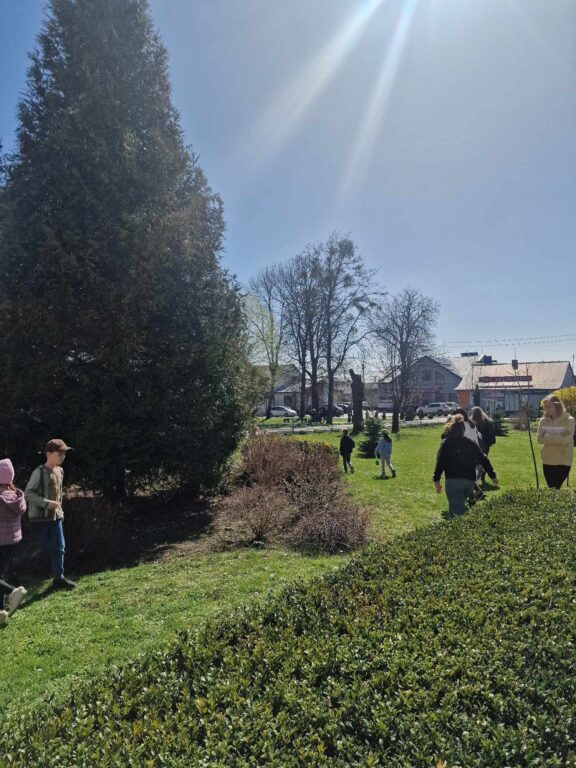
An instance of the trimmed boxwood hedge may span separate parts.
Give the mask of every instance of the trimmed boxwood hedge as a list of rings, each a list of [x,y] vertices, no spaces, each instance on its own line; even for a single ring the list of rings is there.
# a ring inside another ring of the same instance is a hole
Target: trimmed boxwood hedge
[[[210,624],[196,635],[182,635],[170,649],[139,660],[76,690],[64,706],[46,705],[3,722],[0,749],[6,765],[54,767],[155,766],[223,766],[385,766],[389,768],[472,768],[576,766],[576,495],[548,491],[507,494],[458,520],[423,529],[383,547],[368,550],[337,574],[305,585],[292,586],[265,605]]]

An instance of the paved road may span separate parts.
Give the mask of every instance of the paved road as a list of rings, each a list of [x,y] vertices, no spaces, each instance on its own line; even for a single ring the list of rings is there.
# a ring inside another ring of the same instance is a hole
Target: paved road
[[[298,425],[294,426],[290,425],[283,425],[264,427],[260,424],[262,431],[270,432],[276,434],[303,434],[333,432],[339,432],[345,429],[351,429],[352,425],[345,422],[337,422],[331,425],[316,425],[312,426]],[[446,423],[447,417],[436,417],[432,419],[425,418],[421,421],[417,419],[408,422],[404,421],[400,422],[401,428],[424,428],[428,426]],[[387,429],[391,429],[391,420],[381,422]]]

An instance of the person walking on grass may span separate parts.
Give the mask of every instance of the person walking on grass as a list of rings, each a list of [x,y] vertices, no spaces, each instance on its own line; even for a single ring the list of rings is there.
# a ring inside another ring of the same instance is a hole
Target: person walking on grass
[[[392,444],[392,440],[386,430],[384,429],[380,440],[375,450],[375,455],[378,460],[379,458],[381,470],[380,479],[386,479],[386,473],[385,469],[387,464],[392,478],[396,478],[396,472],[391,462]]]
[[[568,414],[562,400],[554,395],[550,395],[543,399],[544,416],[540,420],[537,433],[537,440],[540,446],[544,475],[549,488],[559,489],[568,478],[573,460],[575,423],[575,419]]]
[[[477,444],[465,436],[465,423],[462,414],[456,414],[449,419],[443,432],[443,439],[439,448],[433,478],[434,485],[437,493],[442,493],[441,476],[445,474],[445,490],[449,506],[449,517],[464,515],[466,505],[475,483],[476,475],[476,465],[481,464],[496,486],[498,483],[497,476],[488,458],[480,449]]]
[[[493,422],[483,410],[478,405],[472,408],[470,415],[481,438],[481,442],[480,446],[487,457],[491,448],[496,442],[496,429]],[[482,467],[478,474],[478,478],[483,484],[485,477],[485,473]]]
[[[461,415],[464,422],[465,438],[475,443],[484,453],[484,446],[481,434],[476,425],[464,408],[459,407],[452,411],[452,415]],[[479,480],[483,472],[483,467],[479,464],[476,468],[475,482],[470,494],[469,501],[471,506],[486,497],[480,486]]]
[[[6,458],[0,461],[0,626],[3,626],[19,606],[27,591],[23,586],[16,587],[9,583],[11,566],[15,550],[22,538],[21,520],[26,508],[24,492],[13,485],[14,475],[14,469],[10,460]]]
[[[34,470],[26,487],[25,493],[28,504],[28,517],[34,528],[38,543],[43,550],[47,551],[50,557],[52,578],[54,589],[73,589],[77,584],[64,576],[64,566],[65,544],[63,526],[64,513],[62,507],[63,477],[64,473],[62,468],[67,452],[72,450],[62,439],[50,439],[45,448],[46,462]]]
[[[355,441],[351,438],[347,429],[343,429],[342,436],[340,442],[339,452],[342,457],[344,472],[347,473],[349,468],[351,473],[354,473],[354,468],[351,463],[351,458],[352,452],[355,447]]]

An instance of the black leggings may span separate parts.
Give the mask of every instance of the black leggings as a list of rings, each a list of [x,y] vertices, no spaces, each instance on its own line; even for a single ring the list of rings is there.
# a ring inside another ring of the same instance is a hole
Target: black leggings
[[[564,482],[568,478],[571,467],[564,465],[548,465],[544,464],[543,467],[544,477],[549,488],[560,489]]]
[[[14,550],[14,545],[8,545],[4,546],[0,546],[0,594],[10,594],[15,588],[4,580],[9,575],[8,571]]]

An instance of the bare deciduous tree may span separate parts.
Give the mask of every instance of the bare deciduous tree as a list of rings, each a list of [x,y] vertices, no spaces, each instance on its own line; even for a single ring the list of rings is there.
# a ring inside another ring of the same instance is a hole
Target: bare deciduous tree
[[[279,291],[278,267],[265,267],[250,283],[249,288],[250,292],[246,299],[246,304],[248,328],[251,345],[251,354],[255,361],[265,364],[268,369],[268,390],[266,416],[270,417],[274,397],[274,393],[283,359],[283,347],[286,330],[283,307]]]
[[[311,320],[315,315],[317,302],[317,290],[308,259],[304,254],[292,259],[286,264],[279,267],[277,274],[278,288],[285,324],[287,341],[289,354],[298,365],[300,372],[300,398],[299,409],[300,417],[304,416],[306,405],[306,389],[308,366],[311,351],[316,349],[315,343],[310,340],[313,327]]]
[[[375,270],[368,269],[359,255],[353,242],[349,237],[341,237],[334,232],[319,251],[319,256],[315,265],[316,279],[322,299],[323,328],[326,368],[328,383],[328,419],[331,423],[336,373],[344,367],[351,350],[371,332],[368,322],[368,312],[377,309],[379,300],[383,294],[374,288]]]
[[[393,413],[392,432],[399,432],[399,416],[412,394],[416,370],[415,365],[418,359],[432,350],[434,339],[434,329],[439,311],[439,305],[432,299],[411,288],[406,288],[387,302],[372,318],[371,325],[380,350],[385,377],[390,379],[392,388]]]

